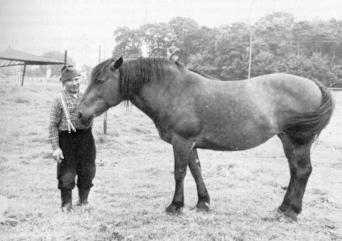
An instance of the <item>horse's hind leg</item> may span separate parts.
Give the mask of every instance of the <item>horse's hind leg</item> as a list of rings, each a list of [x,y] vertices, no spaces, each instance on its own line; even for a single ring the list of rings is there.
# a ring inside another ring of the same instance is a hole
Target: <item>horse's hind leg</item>
[[[286,134],[282,133],[279,136],[283,144],[285,154],[287,158],[289,163],[290,173],[290,182],[288,187],[283,201],[279,209],[283,213],[293,219],[296,220],[297,215],[301,212],[302,208],[302,201],[306,186],[310,175],[312,171],[310,156],[310,152],[311,146],[313,139],[305,144],[294,144],[291,140]]]
[[[191,171],[193,177],[196,183],[198,196],[198,202],[196,206],[198,210],[208,211],[210,207],[210,198],[203,180],[201,172],[201,167],[197,151],[196,149],[193,149],[194,157],[196,158],[190,158],[189,161],[189,167]]]

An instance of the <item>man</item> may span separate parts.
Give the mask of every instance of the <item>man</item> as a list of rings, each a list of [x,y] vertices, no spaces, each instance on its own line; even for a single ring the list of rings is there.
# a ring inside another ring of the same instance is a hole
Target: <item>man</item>
[[[62,211],[68,212],[72,210],[72,190],[75,185],[75,179],[77,175],[77,183],[79,198],[77,205],[81,206],[88,204],[88,197],[90,189],[93,185],[92,183],[96,169],[95,164],[96,150],[94,140],[92,133],[91,126],[85,126],[78,120],[76,108],[81,99],[82,95],[79,91],[80,83],[80,74],[71,66],[65,66],[62,68],[61,79],[63,89],[60,94],[54,99],[50,113],[49,130],[49,138],[53,151],[53,157],[57,162],[57,171],[58,187],[61,193],[61,205]]]

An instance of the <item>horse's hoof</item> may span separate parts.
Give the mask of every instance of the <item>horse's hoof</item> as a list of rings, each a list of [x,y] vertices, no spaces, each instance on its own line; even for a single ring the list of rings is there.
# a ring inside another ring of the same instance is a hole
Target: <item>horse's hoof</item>
[[[297,216],[298,214],[289,207],[290,208],[288,208],[284,210],[279,208],[278,210],[287,218],[288,218],[292,221],[297,221]]]
[[[288,210],[283,213],[287,218],[289,218],[293,221],[297,221],[297,215],[299,215],[292,210]]]
[[[210,204],[207,202],[201,201],[203,202],[198,202],[197,206],[196,204],[197,211],[199,211],[208,212],[210,209]]]
[[[168,214],[174,214],[176,215],[181,214],[182,210],[182,207],[178,207],[174,204],[173,203],[169,205],[165,210]]]
[[[71,203],[68,203],[64,205],[61,207],[62,212],[69,213],[73,211],[73,207]]]
[[[88,201],[84,202],[79,201],[74,205],[78,207],[84,206],[88,206],[88,202],[86,202]]]

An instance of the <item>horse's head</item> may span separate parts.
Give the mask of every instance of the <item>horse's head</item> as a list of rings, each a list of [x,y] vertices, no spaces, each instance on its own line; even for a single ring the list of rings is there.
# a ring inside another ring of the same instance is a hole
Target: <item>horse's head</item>
[[[123,99],[120,93],[120,76],[119,69],[124,59],[120,58],[115,61],[112,59],[107,60],[101,63],[94,68],[91,75],[91,79],[82,99],[78,106],[78,116],[83,124],[88,125],[94,117],[100,115],[104,112],[111,107],[116,105],[120,103]]]

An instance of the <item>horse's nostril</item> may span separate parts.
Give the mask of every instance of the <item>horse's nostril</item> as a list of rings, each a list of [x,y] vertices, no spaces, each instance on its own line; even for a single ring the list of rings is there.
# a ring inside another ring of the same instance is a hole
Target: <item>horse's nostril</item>
[[[78,118],[82,118],[82,113],[80,112],[78,112]]]

